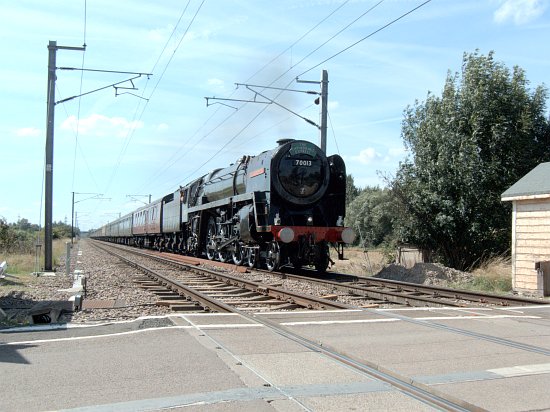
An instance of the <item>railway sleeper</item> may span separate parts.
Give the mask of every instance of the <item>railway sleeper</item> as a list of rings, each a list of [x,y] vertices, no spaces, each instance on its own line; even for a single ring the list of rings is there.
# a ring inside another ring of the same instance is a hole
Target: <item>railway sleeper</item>
[[[204,308],[197,304],[197,305],[174,304],[169,306],[172,311],[179,312],[189,312],[206,311],[208,310]]]

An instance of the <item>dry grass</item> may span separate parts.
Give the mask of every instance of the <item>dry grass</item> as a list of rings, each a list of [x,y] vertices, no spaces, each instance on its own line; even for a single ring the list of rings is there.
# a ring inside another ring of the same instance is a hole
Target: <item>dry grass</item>
[[[36,264],[36,256],[32,254],[10,254],[0,256],[0,260],[5,260],[8,264],[7,271],[8,275],[4,279],[0,279],[0,296],[7,296],[13,293],[23,293],[33,289],[33,287],[41,282],[40,278],[33,273],[41,270],[44,266],[44,255],[42,250],[38,267]],[[54,268],[59,264],[61,257],[66,253],[66,245],[67,239],[55,239],[52,244],[53,264]]]
[[[7,272],[14,275],[29,274],[33,272],[40,271],[44,266],[44,251],[42,247],[40,258],[39,256],[38,266],[35,254],[9,254],[0,256],[0,260],[5,260],[8,264]],[[60,259],[66,252],[66,245],[67,239],[57,239],[52,242],[53,265],[54,267],[59,265]]]
[[[357,247],[347,247],[344,252],[345,260],[342,261],[338,260],[333,256],[331,256],[335,262],[332,270],[336,272],[359,275],[373,275],[379,272],[388,262],[383,252],[379,250],[367,250]]]
[[[448,286],[463,289],[499,293],[507,293],[512,291],[511,266],[511,261],[509,257],[499,257],[486,260],[477,269],[472,272],[473,277],[465,277],[464,281],[450,282]],[[333,253],[332,257],[336,264],[333,266],[332,271],[357,275],[375,275],[383,269],[390,263],[382,250],[365,250],[357,247],[345,248],[345,256],[346,260],[342,261],[337,260]]]
[[[511,258],[499,256],[497,257],[488,259],[482,263],[479,267],[472,272],[474,276],[472,285],[475,290],[499,292],[510,292],[512,289],[512,271]]]

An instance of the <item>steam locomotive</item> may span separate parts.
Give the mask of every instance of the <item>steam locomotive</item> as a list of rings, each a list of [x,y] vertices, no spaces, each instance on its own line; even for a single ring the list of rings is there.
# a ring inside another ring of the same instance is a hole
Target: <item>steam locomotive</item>
[[[329,250],[330,244],[336,249],[339,259],[343,259],[344,244],[353,242],[356,233],[350,228],[344,228],[346,180],[345,163],[339,155],[326,156],[320,148],[308,141],[285,139],[277,141],[278,147],[255,156],[244,156],[228,167],[214,170],[171,193],[102,227],[91,234],[92,238],[118,243],[198,256],[205,256],[209,259],[254,267],[262,264],[272,271],[288,264],[298,268],[305,265],[314,266],[317,271],[324,272],[331,262]]]

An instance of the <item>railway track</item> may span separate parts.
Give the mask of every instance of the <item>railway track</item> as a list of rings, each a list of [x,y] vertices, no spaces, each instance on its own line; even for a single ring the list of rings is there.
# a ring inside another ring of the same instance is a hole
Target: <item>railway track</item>
[[[146,276],[136,277],[136,282],[159,297],[157,304],[167,306],[178,311],[233,312],[237,310],[245,312],[255,312],[281,310],[292,310],[300,308],[315,309],[352,309],[350,305],[296,292],[238,277],[212,270],[175,261],[174,259],[155,255],[135,249],[118,246],[93,243],[95,246],[115,256],[138,270]],[[151,260],[155,261],[155,266],[151,267]]]
[[[248,290],[255,289],[258,293],[263,287],[273,299],[294,302],[302,301],[304,307],[319,308],[317,303],[310,305],[305,300],[305,293],[298,296],[287,296],[277,287],[284,285],[286,289],[300,289],[298,283],[308,282],[321,292],[307,291],[307,294],[316,293],[322,297],[323,307],[330,300],[334,304],[339,302],[348,307],[390,307],[396,305],[430,307],[450,306],[455,307],[496,306],[517,306],[537,304],[550,304],[548,300],[534,299],[510,295],[500,295],[480,292],[460,290],[371,277],[363,277],[339,273],[330,272],[321,277],[315,272],[303,271],[299,274],[290,272],[271,272],[263,270],[254,269],[252,273],[244,273],[238,277],[227,276],[227,280],[218,280],[238,285],[240,281],[244,287],[247,283]],[[198,259],[194,259],[195,264],[199,262],[218,266],[219,262]],[[181,258],[177,255],[163,254],[163,258],[171,261]],[[136,252],[135,249],[122,246],[116,246],[122,250]],[[257,273],[266,279],[256,283]],[[140,253],[151,256],[150,252],[140,251]],[[234,269],[234,265],[225,265]],[[218,272],[211,272],[212,277]],[[285,284],[295,282],[289,286]],[[194,284],[200,284],[200,280]],[[160,255],[155,252],[154,256]]]
[[[497,306],[518,306],[538,304],[550,304],[550,301],[510,295],[500,295],[488,293],[447,288],[372,277],[366,277],[337,273],[328,273],[321,278],[314,271],[309,274],[277,273],[276,275],[283,279],[292,279],[310,282],[332,288],[334,292],[338,292],[342,298],[346,297],[351,300],[371,299],[373,304],[396,304],[410,306],[439,306],[469,307],[482,305]]]
[[[178,300],[185,295],[185,300],[176,304],[186,306],[183,310],[200,310],[235,313],[254,322],[260,323],[281,335],[309,349],[322,354],[364,375],[390,385],[403,393],[413,397],[438,410],[453,411],[468,411],[481,410],[480,408],[432,388],[363,360],[355,359],[336,350],[313,341],[258,314],[262,307],[271,310],[288,310],[302,307],[332,309],[355,309],[352,306],[294,293],[255,282],[174,261],[174,259],[151,255],[150,253],[118,247],[99,245],[97,247],[116,256],[146,274],[138,280],[145,287],[156,293],[167,293],[174,294],[171,299]],[[188,272],[186,285],[172,279],[176,270],[180,272],[183,267]],[[148,267],[141,263],[136,263],[136,256],[155,262],[155,268]],[[249,289],[254,289],[261,297],[260,306],[256,306],[256,299],[244,299],[243,294],[252,297],[254,291]],[[289,276],[287,273],[280,276]]]

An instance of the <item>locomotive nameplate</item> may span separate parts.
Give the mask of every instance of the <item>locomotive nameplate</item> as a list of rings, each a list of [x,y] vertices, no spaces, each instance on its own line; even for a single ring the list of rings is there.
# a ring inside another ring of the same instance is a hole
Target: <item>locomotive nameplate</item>
[[[300,154],[304,154],[314,158],[317,156],[316,148],[312,144],[305,142],[300,142],[298,143],[293,143],[290,148],[289,153],[291,156],[299,155]]]

